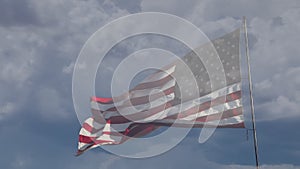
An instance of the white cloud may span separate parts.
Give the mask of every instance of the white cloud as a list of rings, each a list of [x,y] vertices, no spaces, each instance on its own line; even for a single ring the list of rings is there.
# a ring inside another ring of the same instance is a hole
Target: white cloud
[[[0,81],[19,87],[23,85],[30,77],[33,71],[33,67],[36,61],[36,48],[40,48],[44,43],[42,39],[32,32],[27,28],[13,28],[9,29],[5,27],[0,27],[0,36],[4,38],[0,42],[0,55],[1,59],[0,66]]]
[[[71,62],[68,66],[64,66],[62,72],[68,74],[72,73],[74,68],[75,63],[73,62]]]
[[[26,155],[24,154],[19,154],[14,158],[16,159],[12,159],[11,163],[11,167],[17,169],[22,169],[26,168],[30,165],[32,164],[32,160],[31,155],[30,157],[27,153]]]
[[[300,107],[299,103],[300,99],[300,81],[299,77],[300,69],[300,61],[298,55],[300,51],[298,44],[300,40],[299,36],[300,24],[294,21],[300,19],[300,9],[291,9],[276,17],[269,19],[265,19],[257,18],[253,19],[250,25],[251,27],[251,33],[258,39],[251,51],[253,74],[255,85],[255,95],[257,99],[256,105],[258,109],[260,119],[271,120],[275,119],[292,117],[300,115],[299,111]]]
[[[16,108],[15,104],[11,102],[8,102],[6,103],[0,107],[0,121],[3,117],[4,119],[4,116],[9,115],[15,111],[16,109]]]

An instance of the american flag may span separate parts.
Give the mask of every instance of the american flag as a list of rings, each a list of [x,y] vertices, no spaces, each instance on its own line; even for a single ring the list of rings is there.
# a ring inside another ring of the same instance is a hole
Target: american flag
[[[182,127],[201,127],[236,128],[244,128],[244,123],[241,96],[241,81],[239,48],[240,30],[238,29],[228,34],[212,41],[213,46],[208,44],[200,47],[191,52],[182,58],[183,62],[178,60],[171,64],[152,74],[128,92],[113,98],[91,97],[91,105],[92,117],[88,118],[83,124],[79,134],[78,150],[77,156],[89,149],[103,145],[114,144],[120,144],[133,137],[140,137],[149,134],[161,126]],[[214,49],[217,51],[223,67],[218,67],[212,63],[209,58],[217,54]],[[186,65],[190,69],[196,81],[194,84],[187,74]],[[204,60],[200,60],[194,51],[203,56]],[[211,80],[217,82],[212,90]],[[214,71],[208,74],[207,66]],[[225,74],[225,79],[219,76],[220,73]]]

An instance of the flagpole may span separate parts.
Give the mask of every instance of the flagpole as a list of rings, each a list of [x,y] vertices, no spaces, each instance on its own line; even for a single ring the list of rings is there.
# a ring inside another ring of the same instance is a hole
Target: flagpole
[[[246,17],[244,15],[243,19],[244,31],[245,38],[246,54],[247,59],[248,75],[249,84],[250,102],[251,113],[252,121],[252,126],[253,136],[254,148],[256,164],[256,169],[259,169],[258,149],[257,137],[256,132],[256,127],[255,118],[254,109],[253,94],[253,90],[251,74],[250,61],[249,51],[248,38],[247,25],[246,21]]]
[[[248,41],[248,36],[247,27],[246,18],[244,15],[243,20],[244,31],[245,39],[246,53],[248,69],[248,76],[249,84],[250,102],[251,111],[252,123],[252,127],[253,135],[254,147],[255,155],[256,165],[256,169],[259,169],[258,149],[258,147],[256,131],[255,116],[254,111],[253,94],[252,96],[253,91],[251,75],[250,62],[249,52]]]

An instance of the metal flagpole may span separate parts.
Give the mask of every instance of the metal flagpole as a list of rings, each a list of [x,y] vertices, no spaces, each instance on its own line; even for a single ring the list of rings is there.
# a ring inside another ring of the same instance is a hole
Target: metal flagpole
[[[255,155],[256,165],[256,169],[259,169],[258,151],[257,137],[256,132],[255,116],[254,111],[253,95],[252,94],[253,91],[251,75],[250,62],[249,52],[248,41],[248,36],[247,29],[246,18],[244,15],[243,19],[244,31],[245,37],[246,53],[248,69],[248,75],[249,85],[250,99],[250,103],[252,119],[252,123],[253,137],[254,145]]]

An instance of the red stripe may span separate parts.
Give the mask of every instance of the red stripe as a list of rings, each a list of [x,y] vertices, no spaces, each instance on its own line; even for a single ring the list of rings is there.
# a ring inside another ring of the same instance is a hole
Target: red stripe
[[[147,123],[143,125],[138,125],[134,124],[134,127],[127,132],[126,135],[126,136],[131,137],[140,137],[144,136],[149,133],[153,131],[159,127],[160,126],[156,126],[152,124],[147,124]]]
[[[129,92],[125,92],[127,93],[124,93],[121,95],[111,98],[108,98],[112,101],[105,102],[101,102],[101,99],[95,99],[90,101],[92,101],[99,102],[97,103],[104,104],[113,104],[114,102],[118,102],[123,100],[127,98],[128,98],[129,94]],[[96,98],[98,98],[97,96]]]
[[[120,144],[126,141],[132,137],[144,136],[145,135],[150,133],[161,126],[165,126],[180,127],[186,127],[203,128],[204,126],[204,124],[195,124],[191,126],[191,125],[182,124],[178,124],[175,126],[173,125],[175,124],[159,123],[151,122],[151,123],[144,124],[146,123],[140,124],[139,123],[139,128],[135,130],[130,131],[127,133],[127,137],[123,137],[122,141],[119,143],[113,143],[116,144]],[[245,128],[245,126],[244,122],[240,122],[242,123],[231,124],[220,126],[205,125],[205,127],[209,127],[226,128]],[[84,149],[85,150],[78,150],[76,156],[78,156],[80,155],[94,145],[99,144],[107,143],[111,141],[99,140],[98,140]]]
[[[162,86],[174,78],[170,75],[167,76],[159,80],[150,82],[143,83],[139,84],[135,87],[134,86],[133,90],[142,90],[150,88],[154,88],[160,86]]]
[[[165,90],[161,93],[156,93],[152,95],[143,96],[141,97],[131,98],[131,99],[124,102],[124,106],[137,105],[139,105],[149,103],[149,97],[151,97],[151,99],[155,100],[169,94],[174,93],[175,87],[173,87],[175,86],[171,87]]]
[[[124,131],[118,131],[120,132],[116,131],[104,131],[103,134],[114,136],[123,136],[126,130]]]
[[[98,132],[104,128],[105,127],[102,127],[98,129],[94,128],[95,127],[88,125],[90,124],[85,123],[82,125],[82,129],[83,128],[92,134]]]
[[[221,118],[222,119],[235,116],[238,115],[240,115],[242,111],[242,108],[236,108],[238,109],[234,109],[227,111],[224,112]],[[192,124],[171,124],[173,123],[168,124],[156,123],[154,124],[160,126],[160,125],[167,126],[171,126],[169,125],[180,127],[203,127],[203,125],[201,124],[196,124],[193,126],[190,125]],[[218,115],[214,114],[216,115],[211,115],[197,118],[196,121],[201,122],[202,122],[210,120],[215,120],[218,116],[219,118],[220,114]],[[127,122],[131,122],[129,121],[131,120],[125,119],[112,118],[108,120],[108,122],[116,124]],[[238,99],[240,96],[240,91],[228,95],[227,98],[228,101],[231,101],[233,99]],[[109,132],[104,134],[119,135],[126,132]],[[90,128],[88,130],[90,131],[94,129],[86,123],[86,128]],[[158,111],[153,111],[148,114],[150,116],[156,113]],[[90,137],[90,139],[85,138],[85,141],[89,142],[93,141]],[[227,127],[233,127],[231,126],[217,126],[222,128]],[[133,132],[132,131],[127,129],[127,133]],[[133,131],[139,132],[138,128]],[[138,123],[134,123],[131,125],[135,125]],[[155,109],[158,110],[162,110],[164,109]],[[146,118],[143,114],[142,117]],[[169,117],[165,119],[170,119],[170,117]],[[157,106],[159,107],[161,108],[161,106]],[[145,132],[143,133],[147,133],[149,132]],[[206,105],[206,104],[207,103],[203,104]],[[153,125],[151,122],[150,125],[152,124]],[[82,139],[81,143],[83,141]],[[188,113],[189,114],[192,112]]]
[[[105,140],[95,140],[95,137],[89,137],[80,135],[79,137],[79,141],[83,143],[88,143],[92,144],[83,150],[78,150],[77,155],[81,154],[92,146],[97,144],[101,144],[110,142],[112,144],[120,144],[126,141],[132,137],[141,137],[150,133],[161,126],[184,127],[189,127],[200,128],[207,127],[228,128],[245,128],[245,126],[244,122],[219,126],[215,126],[206,124],[185,124],[167,123],[152,122],[148,123],[134,123],[129,126],[124,132],[104,132],[104,134],[123,136],[122,142],[118,143]],[[238,112],[242,112],[242,108],[239,108],[231,110],[231,115],[240,115],[236,113]],[[230,117],[229,114],[229,111],[226,112],[228,115],[223,116],[222,117],[222,118],[226,118]]]
[[[92,131],[95,129],[93,127],[86,123],[83,123],[82,128],[83,128],[88,131],[92,133]]]
[[[90,145],[85,148],[81,150],[77,150],[76,156],[79,156],[90,148],[94,145],[96,144],[92,144]]]
[[[132,98],[131,99],[126,101],[120,106],[110,108],[105,111],[117,111],[119,109],[131,106],[135,106],[144,104],[149,103],[149,94],[148,96],[144,96],[140,97]],[[175,88],[174,86],[170,88],[169,88],[164,91],[162,92],[164,93],[158,93],[151,95],[151,99],[155,100],[169,94],[174,93]]]
[[[131,124],[137,126],[132,129],[127,128],[127,130],[123,132],[107,132],[103,134],[115,135],[122,136],[120,135],[125,134],[124,139],[123,137],[123,142],[127,140],[131,137],[138,137],[143,136],[151,132],[157,128],[161,126],[185,127],[201,127],[201,128],[205,125],[205,127],[216,127],[216,126],[212,126],[203,124],[193,124],[195,125],[187,124],[179,124],[167,123],[152,122],[145,124],[135,123]],[[96,144],[110,143],[113,144],[120,144],[118,143],[117,143],[105,140],[95,140],[95,137],[89,137],[80,135],[80,139],[79,137],[80,142],[85,143],[91,144],[92,142],[92,145],[87,147],[86,149]],[[234,109],[230,112],[231,111],[224,112],[221,118],[227,118],[232,116],[241,114],[241,107],[240,110],[236,109]],[[226,96],[226,101],[230,101],[238,99],[241,97],[241,92],[239,91],[230,94]],[[222,126],[217,126],[218,128],[240,128],[245,127],[243,121],[242,123],[226,125]],[[220,103],[219,102],[221,97],[217,98],[218,99],[201,104],[203,108],[209,106]],[[200,122],[207,121],[207,119],[212,120],[216,118],[216,115],[210,115],[212,116],[202,117],[195,119]],[[93,129],[92,127],[87,124],[83,126],[89,130],[87,131],[92,131]],[[145,112],[149,112],[149,116],[153,115],[153,112],[155,115],[155,111],[147,111]],[[109,119],[109,122],[114,123],[113,119]],[[147,116],[142,115],[143,118],[147,118]],[[157,109],[155,110],[160,110],[162,111],[164,109]],[[84,152],[80,150],[79,150],[78,152]],[[189,115],[189,113],[188,113],[184,115]],[[168,105],[171,106],[172,104]],[[159,108],[160,106],[156,107]]]
[[[96,97],[92,97],[91,100],[97,102],[101,104],[112,104],[114,101],[117,102],[121,101],[125,99],[129,96],[129,93],[135,90],[141,90],[150,88],[154,88],[159,86],[163,86],[165,84],[169,81],[173,79],[173,77],[171,76],[173,72],[169,75],[159,80],[150,82],[141,83],[136,86],[132,89],[125,93],[119,96],[111,98]],[[161,72],[161,70],[157,72],[157,73]]]
[[[106,131],[102,133],[104,134],[116,136],[122,136],[123,134],[128,136],[131,137],[133,136],[132,133],[140,132],[143,133],[147,133],[145,128],[145,125],[149,124],[150,127],[146,130],[152,130],[153,126],[157,127],[160,125],[156,126],[155,125],[159,124],[166,123],[166,126],[170,126],[169,125],[177,127],[179,125],[185,125],[191,127],[193,127],[193,123],[198,122],[207,122],[217,120],[222,120],[228,118],[229,118],[243,114],[242,113],[242,109],[241,107],[233,109],[229,110],[228,110],[222,113],[219,113],[211,115],[200,117],[194,120],[186,120],[186,122],[190,122],[190,124],[176,124],[175,121],[177,119],[174,119],[174,122],[169,122],[171,123],[165,122],[163,122],[163,120],[168,119],[170,119],[168,117],[162,120],[162,121],[162,122],[144,123],[133,123],[128,126],[125,130],[121,132],[113,131]],[[194,125],[198,125],[200,124],[196,124]],[[139,127],[142,126],[144,127]]]
[[[242,108],[240,107],[237,108],[229,110],[223,112],[210,115],[197,118],[195,121],[198,122],[205,122],[217,120],[222,119],[224,119],[240,115],[242,115]]]
[[[98,97],[91,97],[91,101],[99,102],[100,103],[107,104],[112,103],[113,99],[112,101],[112,98],[108,98]]]
[[[105,140],[97,140],[98,137],[92,137],[81,135],[79,135],[79,142],[87,144],[99,144],[112,142],[113,141]],[[121,134],[120,132],[119,135]]]
[[[204,122],[213,121],[215,120],[228,118],[240,115],[242,115],[242,107],[237,107],[239,108],[229,109],[231,110],[226,110],[226,111],[213,114],[199,117],[194,120],[191,120],[191,122],[195,121],[196,122]],[[177,116],[179,117],[175,118],[173,117],[175,116],[169,116],[163,119],[164,120],[174,120],[174,121],[178,119],[179,121],[182,117]],[[195,113],[197,113],[196,111]]]
[[[182,124],[176,123],[165,123],[153,122],[148,123],[151,124],[158,126],[175,127],[192,128],[203,128],[205,126],[207,128],[215,128],[213,127],[220,128],[245,128],[244,122],[234,124],[222,125],[223,126],[217,125],[219,126],[204,124],[186,124],[180,123]]]
[[[116,124],[127,123],[132,121],[136,121],[141,120],[156,114],[169,108],[172,106],[173,100],[158,106],[145,111],[143,111],[135,113],[129,115],[119,116],[114,116],[107,119],[108,120],[110,120],[112,124]]]
[[[230,102],[241,98],[241,91],[237,91],[227,95],[225,100],[224,96],[221,96],[213,100],[205,102],[201,104],[188,109],[178,114],[172,115],[168,117],[170,118],[176,119],[179,118],[183,118],[208,109],[211,107]]]
[[[94,140],[94,143],[95,145],[100,144],[100,145],[106,143],[112,143],[113,145],[114,142],[106,140]]]
[[[127,123],[132,121],[136,121],[144,119],[169,108],[174,105],[174,101],[169,101],[169,102],[148,110],[135,113],[129,115],[119,116],[115,116],[108,118],[112,122],[110,123],[116,124]],[[203,103],[198,106],[193,107],[181,113],[169,116],[169,118],[174,118],[174,119],[186,117],[195,113],[197,113],[208,109],[212,106],[216,106],[217,104],[224,103],[224,96],[220,96],[222,97],[219,97],[214,100]],[[226,96],[226,102],[233,101],[232,99],[241,97],[241,92],[237,91]]]
[[[79,135],[79,142],[83,143],[87,143],[87,144],[95,142],[93,141],[98,137],[88,137],[90,136]]]

